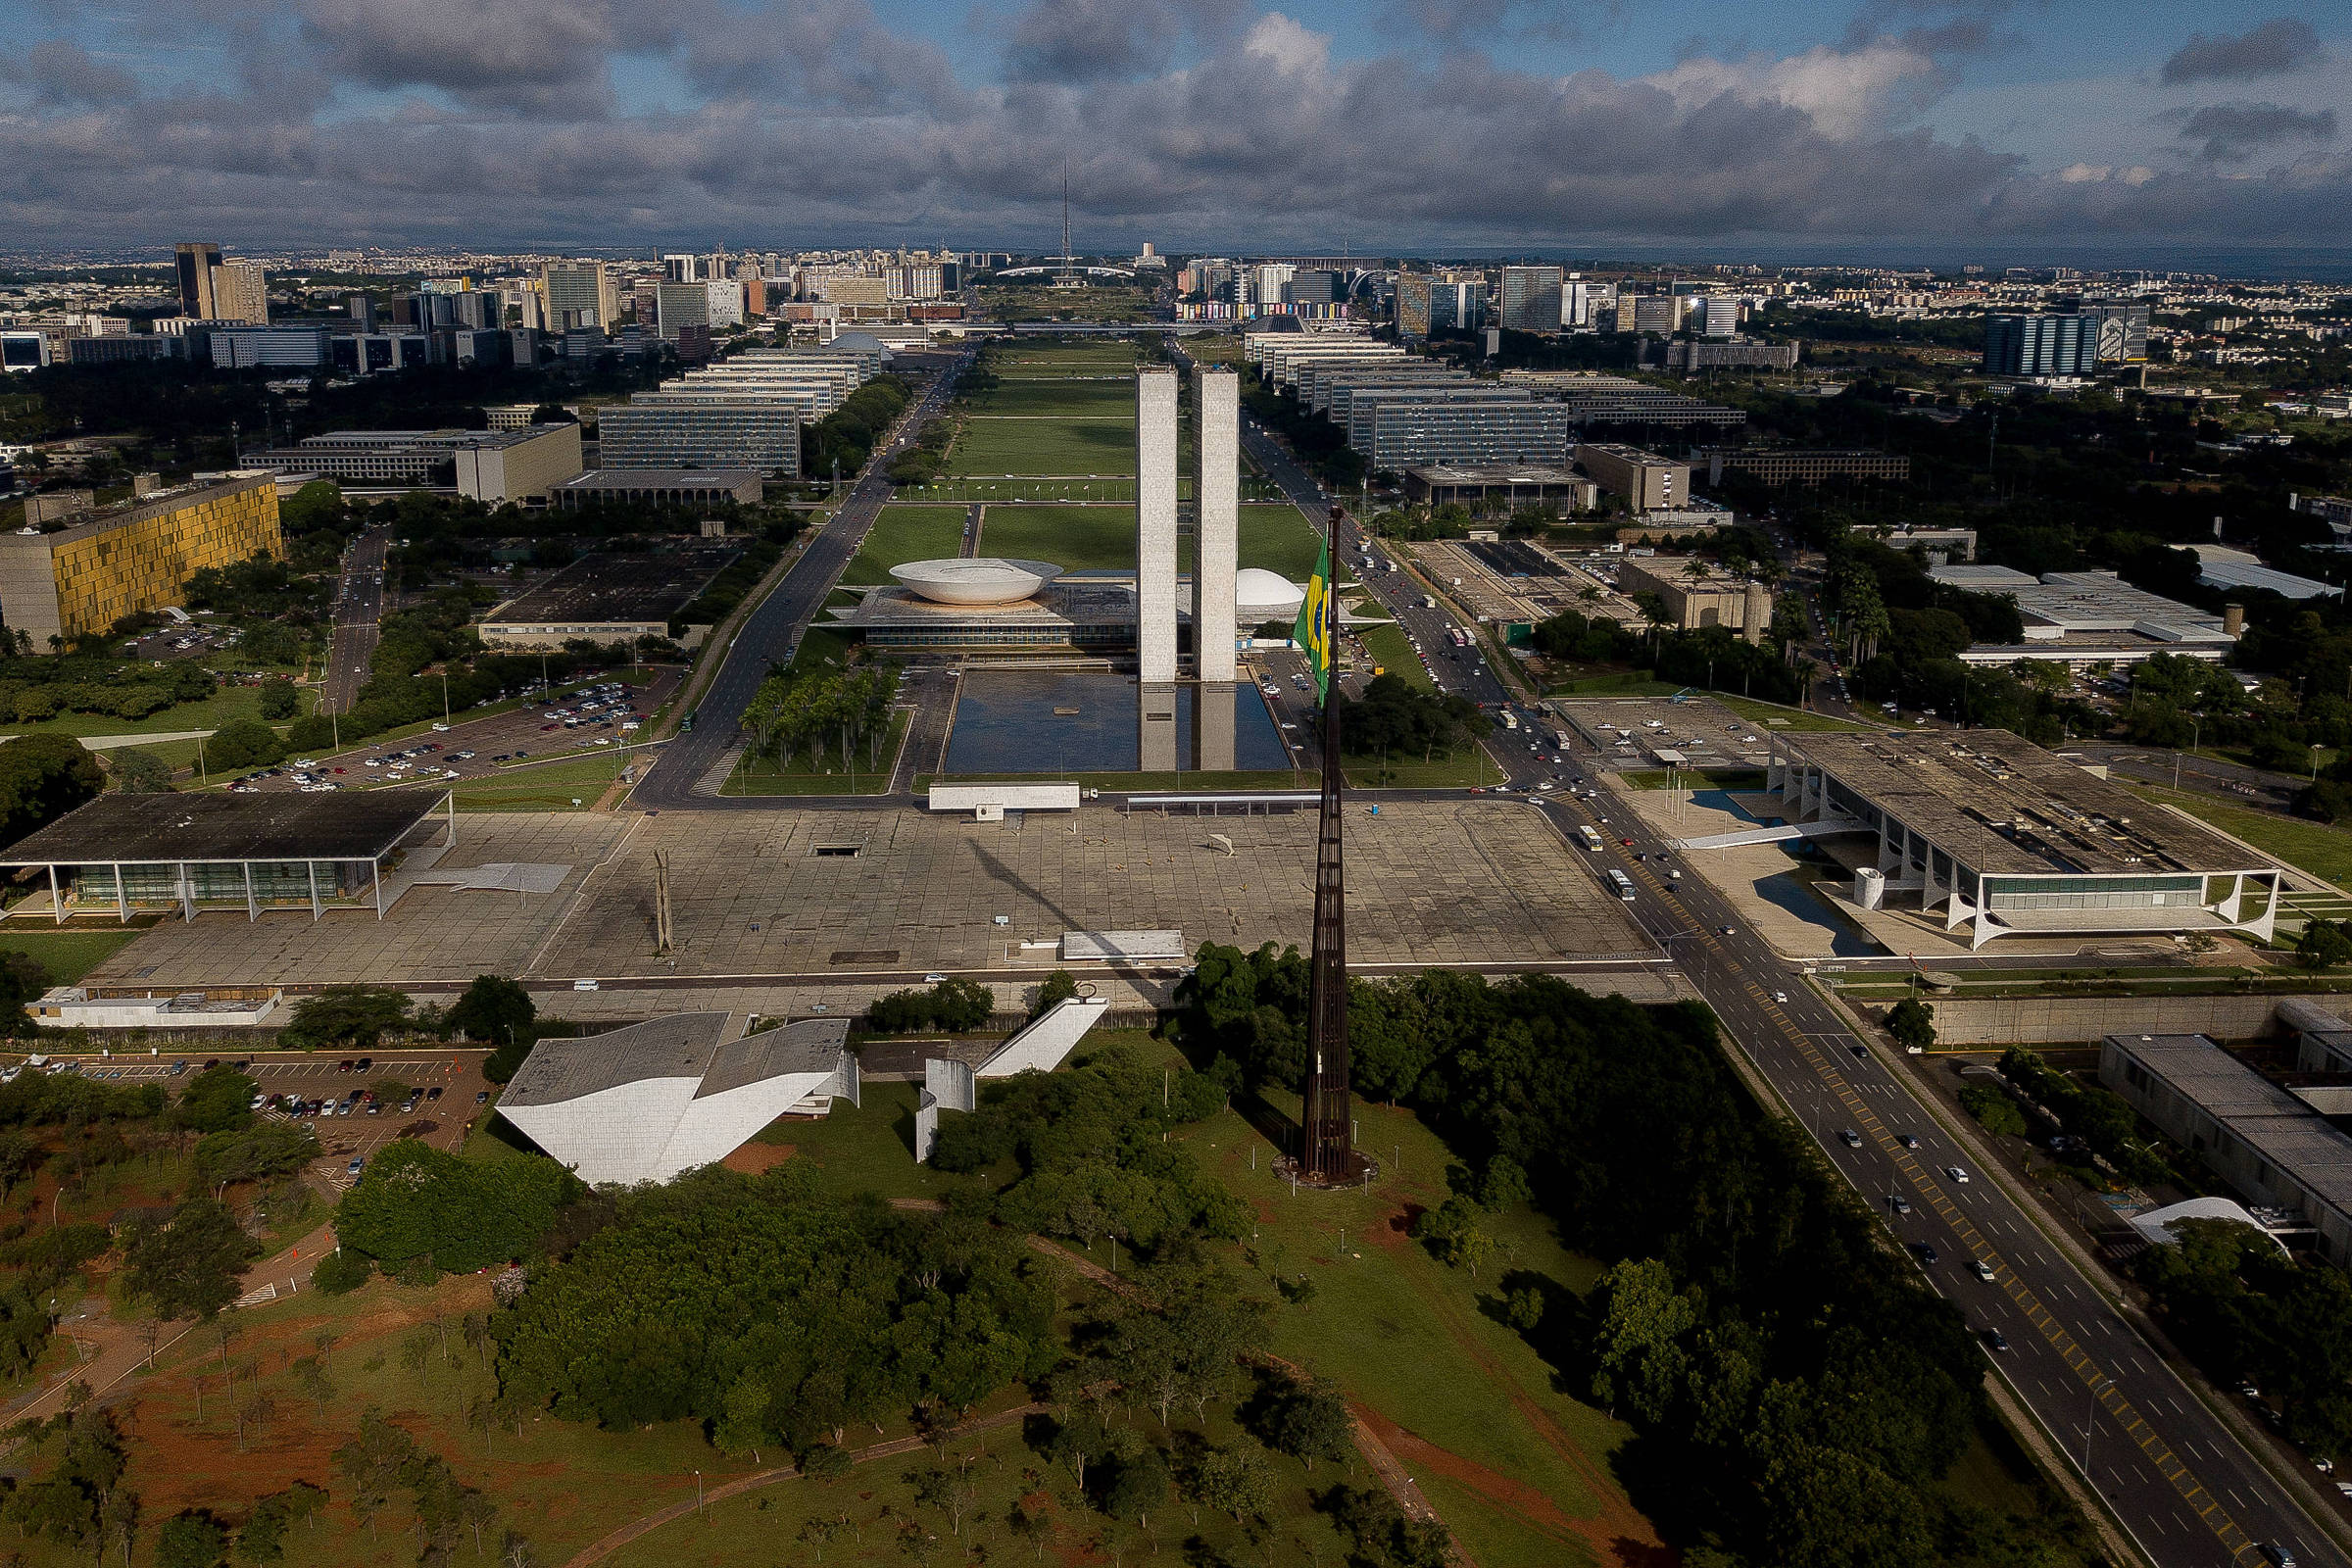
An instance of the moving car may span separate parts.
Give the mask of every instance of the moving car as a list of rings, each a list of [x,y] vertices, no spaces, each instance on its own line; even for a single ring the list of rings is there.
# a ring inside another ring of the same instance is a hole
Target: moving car
[[[1943,1174],[1955,1184],[1968,1184],[1971,1178],[1963,1167],[1956,1165],[1944,1166]]]

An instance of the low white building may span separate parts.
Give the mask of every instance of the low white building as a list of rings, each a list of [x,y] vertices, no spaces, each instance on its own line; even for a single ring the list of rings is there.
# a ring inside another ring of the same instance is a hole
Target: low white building
[[[848,1018],[806,1020],[744,1036],[745,1014],[693,1012],[658,1019],[583,1040],[550,1040],[535,1047],[499,1101],[498,1111],[547,1152],[591,1185],[663,1183],[691,1168],[719,1161],[784,1113],[825,1114],[836,1097],[859,1101],[858,1058],[847,1048]]]
[[[62,986],[50,988],[37,1002],[26,1004],[24,1011],[44,1026],[60,1028],[128,1029],[179,1029],[258,1026],[273,1016],[283,1003],[283,992],[274,988],[233,988],[203,990],[161,990],[144,988]]]

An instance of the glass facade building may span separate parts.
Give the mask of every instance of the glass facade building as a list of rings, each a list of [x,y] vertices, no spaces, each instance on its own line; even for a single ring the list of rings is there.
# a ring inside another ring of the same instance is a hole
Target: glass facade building
[[[609,406],[600,413],[600,463],[606,468],[748,468],[797,474],[800,467],[800,425],[804,406],[799,400],[685,401],[643,398],[626,405]]]

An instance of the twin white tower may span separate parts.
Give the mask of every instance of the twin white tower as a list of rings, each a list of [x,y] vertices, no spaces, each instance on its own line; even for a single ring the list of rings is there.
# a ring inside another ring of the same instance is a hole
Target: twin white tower
[[[1201,682],[1234,682],[1237,678],[1236,580],[1238,562],[1239,473],[1238,373],[1230,369],[1202,368],[1196,376],[1197,436],[1195,452],[1196,542],[1192,604],[1196,674]],[[1149,687],[1177,679],[1177,549],[1179,498],[1179,383],[1174,368],[1154,366],[1138,371],[1138,637],[1140,681]]]

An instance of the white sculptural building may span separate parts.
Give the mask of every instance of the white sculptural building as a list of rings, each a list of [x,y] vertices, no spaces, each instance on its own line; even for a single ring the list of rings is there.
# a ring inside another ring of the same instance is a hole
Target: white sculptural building
[[[775,1118],[793,1111],[821,1116],[836,1099],[859,1100],[858,1058],[847,1048],[848,1018],[810,1019],[745,1036],[747,1014],[689,1011],[583,1039],[546,1042],[530,1053],[499,1100],[498,1111],[553,1157],[591,1185],[664,1182],[693,1167],[720,1161]]]

